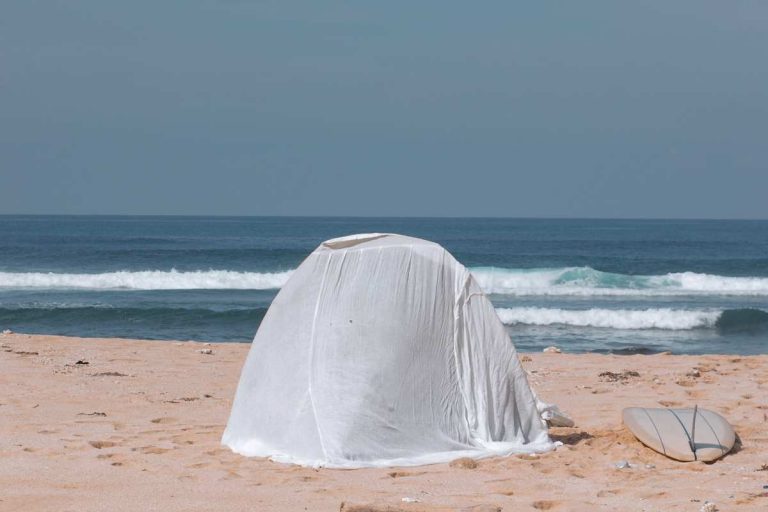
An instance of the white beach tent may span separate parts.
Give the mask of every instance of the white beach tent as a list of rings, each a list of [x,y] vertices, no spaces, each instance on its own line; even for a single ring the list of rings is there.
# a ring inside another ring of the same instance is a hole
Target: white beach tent
[[[467,269],[438,244],[395,234],[363,234],[329,240],[320,245],[295,271],[274,300],[258,330],[243,369],[231,414],[222,442],[237,453],[304,465],[346,468],[437,463],[462,458],[548,450],[553,447],[517,354],[494,308]]]

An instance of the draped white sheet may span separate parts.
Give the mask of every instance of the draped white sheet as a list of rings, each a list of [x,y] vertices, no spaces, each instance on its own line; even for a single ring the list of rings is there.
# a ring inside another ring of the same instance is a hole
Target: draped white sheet
[[[473,457],[548,450],[553,447],[517,354],[496,312],[467,269],[436,243],[394,234],[364,234],[330,240],[320,245],[297,269],[273,301],[257,333],[244,366],[231,413],[222,442],[237,453],[304,465],[348,468],[372,466],[413,465],[443,462],[464,456]]]

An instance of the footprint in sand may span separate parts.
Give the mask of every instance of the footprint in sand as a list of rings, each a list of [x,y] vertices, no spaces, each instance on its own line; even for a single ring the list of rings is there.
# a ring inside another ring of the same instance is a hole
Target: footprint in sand
[[[171,450],[170,449],[157,447],[155,446],[145,446],[140,448],[140,451],[145,454],[163,454]]]
[[[112,447],[116,446],[117,443],[116,443],[112,441],[88,441],[89,444],[95,448],[100,449]]]
[[[118,467],[125,465],[125,459],[117,454],[101,454],[97,456],[97,459],[103,460],[110,463],[111,466]]]
[[[179,445],[191,445],[195,444],[195,441],[188,435],[177,435],[172,437],[171,436],[171,440],[174,444]]]
[[[174,423],[178,421],[176,418],[170,417],[159,417],[161,418],[156,418],[151,420],[151,423],[158,424],[165,424]]]
[[[227,471],[227,476],[224,477],[224,479],[229,479],[242,478],[242,475],[234,471],[230,470]]]
[[[399,471],[394,471],[387,473],[388,477],[393,478],[398,478],[416,476],[424,474],[424,472],[419,472]]]
[[[739,499],[734,503],[741,505],[742,504],[750,504],[758,498],[768,498],[768,492],[761,493],[749,493],[747,497]]]
[[[532,505],[534,509],[541,510],[551,510],[558,506],[560,502],[549,500],[540,500],[539,501],[535,501]]]

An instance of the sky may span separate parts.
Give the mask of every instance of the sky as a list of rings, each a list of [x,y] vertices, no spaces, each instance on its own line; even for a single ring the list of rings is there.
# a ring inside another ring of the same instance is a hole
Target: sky
[[[0,214],[336,215],[663,218],[768,218],[768,3],[763,1],[535,2],[340,2],[205,0],[127,2],[5,0],[0,3]]]

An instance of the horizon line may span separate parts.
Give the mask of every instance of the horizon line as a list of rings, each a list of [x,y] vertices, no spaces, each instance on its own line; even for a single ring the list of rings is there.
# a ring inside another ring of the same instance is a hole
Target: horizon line
[[[472,215],[468,216],[444,215],[341,215],[337,214],[327,215],[278,215],[256,214],[111,214],[99,213],[95,214],[75,213],[0,213],[0,217],[93,217],[154,218],[158,217],[175,218],[243,218],[306,219],[310,218],[345,219],[427,219],[434,220],[449,219],[530,220],[566,220],[647,221],[768,221],[768,218],[732,217],[623,217],[575,216],[571,217],[561,216],[496,216]]]

